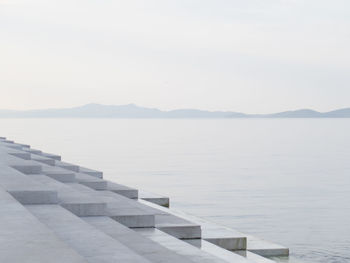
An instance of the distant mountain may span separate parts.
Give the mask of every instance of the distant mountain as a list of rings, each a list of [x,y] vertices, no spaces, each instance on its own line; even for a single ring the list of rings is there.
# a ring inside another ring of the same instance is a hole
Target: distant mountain
[[[323,113],[308,109],[304,109],[293,111],[288,111],[270,114],[248,114],[226,111],[208,111],[192,109],[183,109],[167,111],[163,111],[158,109],[141,107],[133,104],[121,105],[104,105],[92,103],[78,107],[59,109],[47,109],[22,111],[10,110],[0,110],[0,118],[350,118],[350,108],[342,109]]]

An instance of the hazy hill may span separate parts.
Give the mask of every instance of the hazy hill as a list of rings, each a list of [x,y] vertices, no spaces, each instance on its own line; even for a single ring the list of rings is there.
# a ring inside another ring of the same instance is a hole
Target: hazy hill
[[[342,109],[323,113],[308,109],[304,109],[293,111],[288,111],[270,114],[247,114],[235,112],[223,111],[208,111],[192,109],[183,109],[167,111],[163,111],[158,109],[141,107],[133,104],[123,105],[112,105],[88,104],[78,107],[59,109],[47,109],[22,111],[8,110],[0,110],[0,118],[350,118],[350,108]]]

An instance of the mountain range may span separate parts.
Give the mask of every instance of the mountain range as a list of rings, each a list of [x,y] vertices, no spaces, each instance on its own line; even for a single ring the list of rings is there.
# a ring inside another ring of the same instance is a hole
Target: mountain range
[[[182,109],[165,111],[154,108],[147,108],[138,106],[134,104],[120,105],[104,105],[93,103],[71,108],[53,109],[26,110],[21,111],[17,110],[0,110],[0,118],[350,118],[350,108],[346,108],[327,112],[320,112],[308,109],[303,109],[292,111],[288,111],[270,114],[249,114],[227,111],[210,111],[191,109]]]

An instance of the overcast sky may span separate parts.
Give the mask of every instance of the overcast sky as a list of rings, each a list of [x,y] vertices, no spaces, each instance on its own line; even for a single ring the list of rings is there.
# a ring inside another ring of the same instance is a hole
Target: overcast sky
[[[265,113],[300,108],[311,108],[322,111],[350,106],[350,0],[147,0],[0,0],[0,109],[26,109],[76,106],[92,102],[106,104],[124,104],[133,103],[143,106],[163,109],[194,108],[213,110],[228,110],[252,113]]]

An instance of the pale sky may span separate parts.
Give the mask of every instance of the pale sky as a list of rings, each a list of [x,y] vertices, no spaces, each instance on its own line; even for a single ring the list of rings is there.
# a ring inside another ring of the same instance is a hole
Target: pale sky
[[[163,109],[194,108],[213,110],[229,110],[250,113],[266,113],[301,108],[311,108],[322,111],[350,106],[350,0],[153,0],[0,0],[0,109],[23,109],[69,107],[95,102],[103,104],[124,104],[133,103],[143,106]]]

